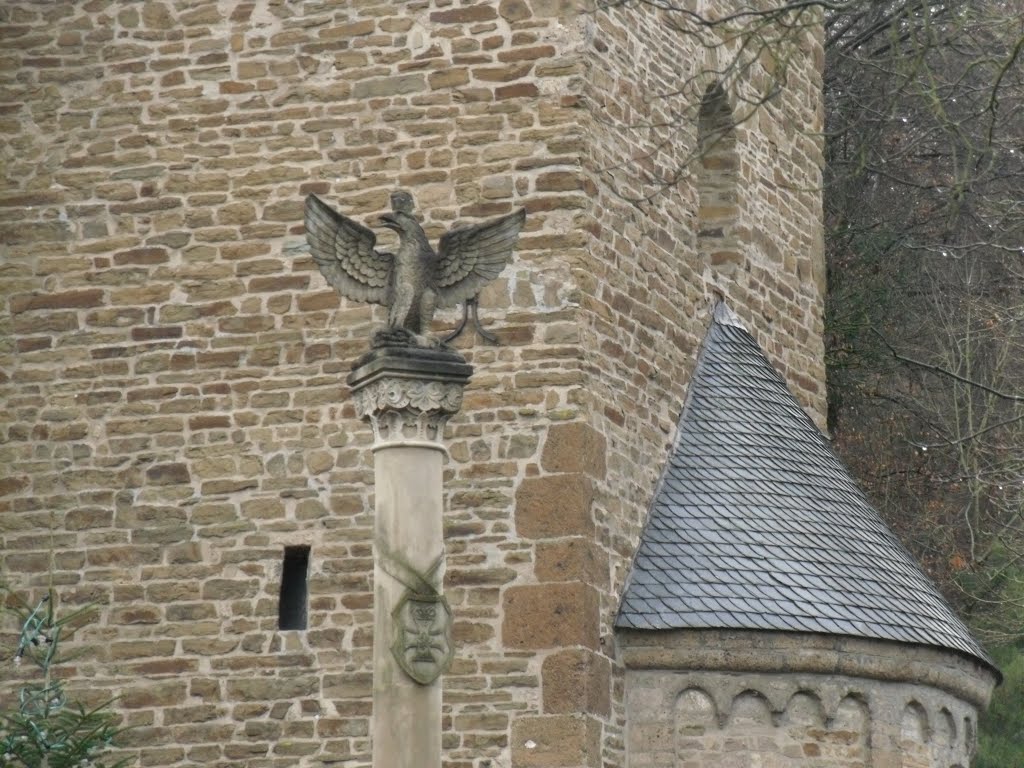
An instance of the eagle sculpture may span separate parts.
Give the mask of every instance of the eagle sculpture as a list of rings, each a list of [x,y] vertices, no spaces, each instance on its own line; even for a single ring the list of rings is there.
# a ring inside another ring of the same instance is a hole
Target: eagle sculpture
[[[388,327],[374,339],[374,344],[394,342],[426,342],[421,335],[428,331],[436,308],[456,306],[459,302],[472,300],[486,284],[497,278],[511,257],[518,235],[525,221],[525,210],[521,209],[505,216],[468,227],[451,229],[440,238],[438,250],[432,248],[423,229],[413,214],[413,197],[407,191],[396,191],[390,195],[392,211],[379,217],[381,225],[398,232],[399,243],[395,254],[375,250],[376,237],[372,230],[334,211],[315,195],[308,195],[305,205],[305,228],[313,259],[329,283],[342,295],[353,300],[382,304],[388,307]]]

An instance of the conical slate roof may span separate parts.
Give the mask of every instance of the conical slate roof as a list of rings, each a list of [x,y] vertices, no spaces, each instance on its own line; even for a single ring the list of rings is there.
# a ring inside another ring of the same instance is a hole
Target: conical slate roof
[[[719,304],[698,359],[679,425],[677,443],[661,478],[622,600],[616,627],[640,629],[720,628],[814,632],[930,645],[965,653],[991,665],[985,653],[885,524],[753,339],[724,304]]]

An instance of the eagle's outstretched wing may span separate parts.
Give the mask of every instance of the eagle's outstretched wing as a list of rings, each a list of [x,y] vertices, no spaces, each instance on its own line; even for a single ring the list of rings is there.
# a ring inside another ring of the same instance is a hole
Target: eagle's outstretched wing
[[[476,295],[486,284],[497,278],[511,257],[519,233],[525,221],[526,213],[523,208],[513,213],[478,225],[452,230],[443,235],[439,244],[439,260],[436,275],[436,284],[439,306],[453,306]]]
[[[314,260],[329,283],[344,296],[353,300],[387,304],[388,280],[393,261],[392,254],[374,251],[376,236],[370,229],[334,211],[315,195],[311,194],[306,199],[304,216],[307,239]]]

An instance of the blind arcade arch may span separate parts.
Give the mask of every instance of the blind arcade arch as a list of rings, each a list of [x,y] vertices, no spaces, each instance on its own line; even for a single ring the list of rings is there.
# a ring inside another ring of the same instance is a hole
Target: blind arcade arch
[[[738,192],[738,157],[736,143],[735,123],[726,93],[719,83],[707,87],[702,99],[698,117],[698,143],[699,161],[697,167],[698,210],[696,231],[698,252],[704,264],[727,274],[743,263],[743,256],[735,235],[739,209]]]

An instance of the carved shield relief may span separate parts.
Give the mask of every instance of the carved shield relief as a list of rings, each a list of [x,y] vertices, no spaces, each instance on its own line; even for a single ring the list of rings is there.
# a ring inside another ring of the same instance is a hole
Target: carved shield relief
[[[391,648],[394,657],[401,668],[415,681],[423,685],[430,684],[449,668],[454,652],[452,637],[452,615],[447,601],[441,594],[427,595],[407,591],[393,612],[394,638]]]

